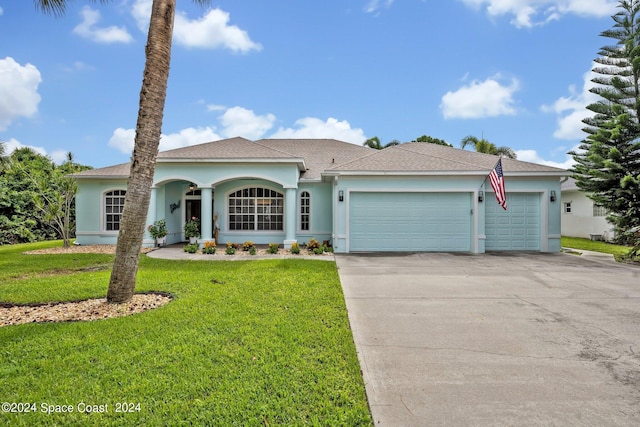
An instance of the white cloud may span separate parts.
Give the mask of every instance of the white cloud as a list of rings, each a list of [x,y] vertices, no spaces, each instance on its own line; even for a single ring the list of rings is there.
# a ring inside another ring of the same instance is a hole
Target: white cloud
[[[263,136],[268,130],[272,128],[276,118],[273,114],[257,115],[251,110],[236,106],[227,110],[219,119],[224,128],[222,132],[226,137],[234,137],[238,136],[250,139],[257,139]]]
[[[218,119],[221,129],[218,133],[215,127],[187,128],[173,134],[162,135],[159,149],[162,151],[194,145],[217,140],[239,136],[252,140],[264,138],[332,138],[360,145],[365,141],[366,137],[362,129],[352,128],[348,121],[340,121],[334,118],[330,118],[325,121],[317,118],[308,117],[296,121],[293,128],[280,128],[270,136],[265,135],[273,126],[277,119],[274,114],[257,115],[251,110],[237,106],[227,109]],[[134,146],[135,130],[131,129],[117,128],[113,133],[107,145],[126,154],[131,154]]]
[[[512,16],[511,23],[518,28],[529,28],[559,19],[562,15],[571,14],[592,17],[603,17],[610,16],[614,13],[618,2],[614,0],[461,0],[468,6],[476,8],[485,8],[490,16],[497,16],[508,15]]]
[[[565,154],[565,160],[561,162],[553,161],[544,159],[538,154],[536,150],[515,150],[518,160],[534,163],[555,167],[563,169],[568,169],[575,164],[573,157]],[[577,151],[579,145],[577,145],[571,148],[573,149],[567,151]]]
[[[368,4],[365,6],[364,11],[367,13],[371,13],[375,12],[381,8],[386,7],[384,8],[388,8],[393,4],[394,0],[370,0]]]
[[[39,70],[33,65],[28,63],[23,66],[19,64],[10,56],[0,60],[0,131],[5,130],[18,117],[31,117],[37,113],[38,107],[41,97],[38,91],[38,87],[42,80]]]
[[[586,108],[589,104],[596,102],[601,98],[597,95],[588,91],[596,85],[590,80],[596,75],[591,71],[584,74],[584,82],[582,91],[578,92],[574,86],[569,87],[570,95],[567,97],[560,97],[551,105],[542,105],[541,110],[548,113],[555,113],[558,117],[558,126],[553,135],[555,138],[567,140],[583,139],[586,136],[582,130],[585,126],[581,120],[594,114]]]
[[[126,29],[122,27],[111,26],[107,27],[95,27],[101,17],[100,12],[85,5],[82,10],[81,13],[83,19],[81,23],[76,26],[73,30],[74,33],[84,38],[100,43],[128,43],[133,40],[132,36],[128,33]]]
[[[67,151],[63,150],[56,150],[49,154],[47,152],[45,148],[36,146],[25,145],[21,143],[17,140],[12,138],[4,143],[5,147],[5,155],[9,155],[17,149],[25,148],[29,148],[35,152],[41,155],[49,157],[54,163],[59,164],[64,163],[67,159]]]
[[[0,8],[0,16],[4,15],[3,14],[3,10],[1,6]]]
[[[294,125],[297,128],[280,128],[269,138],[320,138],[335,139],[360,145],[367,139],[362,129],[358,128],[352,128],[349,122],[345,120],[339,121],[334,118],[330,118],[326,121],[316,118],[308,117],[297,120]]]
[[[199,19],[190,20],[184,12],[176,12],[174,28],[174,38],[176,43],[188,47],[217,49],[226,48],[236,52],[246,53],[252,50],[262,50],[262,45],[251,40],[247,32],[234,25],[229,25],[230,14],[220,9],[212,9]],[[138,0],[133,4],[132,14],[138,23],[138,27],[144,32],[148,30],[152,0]]]
[[[206,107],[208,112],[217,111],[223,111],[227,109],[227,107],[222,105],[210,104],[209,103]]]
[[[177,133],[165,135],[161,135],[159,150],[162,151],[189,146],[222,139],[220,135],[216,133],[214,128],[209,127],[199,128],[194,128],[190,127],[182,130]],[[133,150],[135,137],[135,129],[128,129],[118,128],[113,133],[108,143],[109,146],[118,150],[126,154],[131,154]]]
[[[501,76],[497,76],[481,81],[473,81],[468,85],[463,86],[454,92],[449,91],[443,96],[440,106],[445,119],[456,118],[470,119],[490,117],[505,115],[516,115],[513,96],[515,92],[519,89],[519,83],[517,79],[512,79],[508,85],[502,84],[498,80]]]

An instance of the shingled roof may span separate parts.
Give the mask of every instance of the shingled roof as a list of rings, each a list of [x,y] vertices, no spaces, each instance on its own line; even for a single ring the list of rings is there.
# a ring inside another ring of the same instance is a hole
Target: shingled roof
[[[402,144],[375,151],[366,156],[334,166],[325,171],[329,174],[338,174],[349,173],[353,174],[390,172],[403,173],[446,174],[479,174],[488,173],[495,165],[498,158],[494,155],[484,154],[431,143],[414,142]],[[502,164],[505,175],[522,175],[551,174],[564,175],[565,171],[558,168],[506,158],[502,158]]]
[[[265,139],[253,141],[238,137],[160,152],[158,156],[158,163],[179,162],[227,162],[231,161],[256,162],[289,162],[297,164],[303,180],[319,180],[323,175],[396,173],[401,174],[446,175],[472,175],[488,173],[494,166],[497,161],[497,156],[485,154],[429,143],[408,143],[377,150],[332,139]],[[503,169],[506,176],[529,175],[543,175],[562,176],[568,174],[563,169],[510,159],[502,158]],[[80,172],[74,176],[80,178],[127,178],[129,173],[129,163]]]

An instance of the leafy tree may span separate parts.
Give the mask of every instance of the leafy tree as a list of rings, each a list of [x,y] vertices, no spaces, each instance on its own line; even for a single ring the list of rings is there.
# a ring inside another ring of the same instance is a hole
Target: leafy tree
[[[64,166],[53,170],[49,176],[31,176],[39,192],[34,197],[35,207],[41,212],[43,220],[52,226],[63,240],[63,247],[69,247],[71,238],[75,228],[75,212],[73,207],[77,190],[77,184],[75,178],[68,174],[75,172],[73,162],[73,155],[69,152],[67,155],[67,161]]]
[[[420,142],[431,143],[445,146],[452,147],[452,145],[441,139],[430,137],[432,136],[422,135],[411,142]]]
[[[615,225],[619,242],[636,244],[636,254],[640,253],[640,240],[636,231],[640,225],[640,22],[640,0],[619,1],[617,13],[612,16],[614,23],[612,29],[602,32],[602,36],[616,41],[615,45],[609,45],[601,48],[593,72],[597,75],[592,81],[598,85],[590,90],[603,99],[586,107],[595,114],[583,120],[586,125],[584,130],[588,135],[582,142],[577,152],[570,152],[576,162],[572,170],[577,185],[597,204],[606,208],[609,213],[607,219]]]
[[[28,242],[62,237],[67,243],[73,235],[75,212],[73,205],[75,198],[75,181],[69,174],[90,168],[73,163],[70,152],[66,163],[57,167],[50,159],[27,148],[20,148],[5,158],[5,167],[0,172],[0,244],[7,244]]]
[[[4,142],[0,141],[0,173],[3,171],[8,161],[8,159],[6,156],[6,147]]]
[[[146,218],[149,205],[158,148],[160,140],[169,71],[176,0],[153,0],[145,54],[146,58],[140,95],[138,116],[129,178],[116,249],[116,253],[107,293],[107,300],[112,303],[128,302],[132,298],[135,288],[141,247],[146,225]],[[63,13],[69,0],[33,0],[44,12]],[[211,0],[192,0],[200,4],[208,4]]]
[[[400,145],[402,143],[398,140],[396,138],[385,145],[384,148]]]
[[[504,146],[498,147],[494,144],[483,138],[479,139],[474,136],[470,135],[465,137],[461,140],[461,148],[463,149],[468,146],[472,146],[476,152],[488,154],[497,155],[501,157],[505,157],[513,159],[517,159],[517,156],[513,150],[509,147]]]

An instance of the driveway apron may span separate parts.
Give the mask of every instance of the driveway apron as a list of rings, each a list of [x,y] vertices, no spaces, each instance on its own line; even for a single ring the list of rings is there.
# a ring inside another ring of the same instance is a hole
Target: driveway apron
[[[418,254],[335,255],[375,426],[515,426],[636,426],[640,425],[640,268],[566,254],[512,253],[471,255],[467,254],[422,253]]]

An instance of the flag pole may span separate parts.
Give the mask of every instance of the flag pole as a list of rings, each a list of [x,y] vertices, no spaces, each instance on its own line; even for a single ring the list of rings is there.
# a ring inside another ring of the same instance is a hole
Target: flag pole
[[[498,163],[499,162],[500,162],[502,157],[498,157],[500,158],[498,160],[490,170],[489,174],[486,174],[484,179],[480,187],[482,189],[485,185],[486,181],[490,175],[491,171],[494,170]]]

